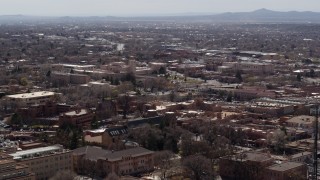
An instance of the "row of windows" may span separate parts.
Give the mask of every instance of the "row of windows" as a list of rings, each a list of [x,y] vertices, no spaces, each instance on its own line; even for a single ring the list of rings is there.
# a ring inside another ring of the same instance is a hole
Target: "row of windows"
[[[281,175],[279,173],[271,172],[269,174],[270,176],[279,177]]]
[[[66,159],[70,159],[71,158],[71,154],[66,154],[64,155],[62,154],[57,157],[56,156],[54,157],[50,157],[43,160],[43,159],[40,158],[42,157],[38,158],[41,160],[36,161],[34,161],[38,164],[39,163],[48,162],[48,160],[54,161],[53,160],[59,161],[57,160],[61,159],[60,160]],[[33,164],[33,162],[30,163]]]
[[[124,174],[133,173],[137,171],[146,170],[147,168],[143,166],[140,167],[132,169],[131,168],[129,169],[123,170],[122,169],[121,174]]]
[[[43,164],[32,166],[31,165],[31,170],[38,170],[38,171],[42,169],[50,168],[59,167],[66,166],[70,166],[71,162],[69,163],[65,164],[67,163],[60,164],[62,163],[58,163],[52,164],[54,163],[50,164],[46,164],[42,165]]]
[[[13,164],[9,165],[3,166],[0,168],[1,171],[4,170],[12,169],[16,166]]]
[[[28,173],[24,171],[19,171],[17,172],[16,172],[8,174],[2,175],[2,178],[0,179],[14,178],[15,177],[27,175]]]

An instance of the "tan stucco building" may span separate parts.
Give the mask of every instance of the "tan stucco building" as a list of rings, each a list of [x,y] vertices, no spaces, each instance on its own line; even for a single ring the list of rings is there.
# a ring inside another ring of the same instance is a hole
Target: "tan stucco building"
[[[35,174],[31,172],[29,167],[26,165],[21,163],[17,163],[17,162],[13,160],[13,157],[6,154],[0,153],[0,180],[35,180]]]
[[[44,180],[48,179],[53,176],[59,171],[67,170],[71,170],[73,169],[72,164],[72,151],[65,149],[60,145],[52,145],[54,146],[49,146],[45,147],[37,148],[21,151],[15,152],[17,153],[10,154],[16,162],[29,166],[30,170],[35,173],[36,179],[39,180]]]

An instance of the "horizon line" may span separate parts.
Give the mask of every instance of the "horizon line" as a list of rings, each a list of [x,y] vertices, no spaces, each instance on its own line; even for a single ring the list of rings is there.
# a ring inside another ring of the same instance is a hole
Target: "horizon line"
[[[75,15],[69,14],[71,15],[43,15],[37,14],[39,15],[23,14],[0,14],[0,16],[16,16],[37,17],[46,17],[50,18],[50,17],[54,18],[61,17],[107,17],[126,18],[147,17],[170,17],[176,16],[174,17],[194,16],[206,16],[223,14],[228,13],[248,13],[257,11],[262,10],[278,12],[297,12],[304,13],[302,12],[320,13],[320,11],[299,11],[295,10],[283,11],[274,10],[263,8],[259,8],[261,9],[257,9],[249,11],[236,11],[230,12],[232,11],[220,12],[188,12],[168,13],[144,13],[140,14],[136,13],[126,14],[113,14],[106,15],[108,14],[102,15],[103,14],[97,15],[99,14],[93,15],[80,15],[82,14]]]

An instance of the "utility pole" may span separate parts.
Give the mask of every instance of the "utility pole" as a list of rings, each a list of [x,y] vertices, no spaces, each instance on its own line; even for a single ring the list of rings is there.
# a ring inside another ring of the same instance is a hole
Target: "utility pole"
[[[318,123],[319,109],[319,105],[316,105],[314,109],[315,117],[315,121],[314,138],[314,152],[313,169],[313,179],[316,180],[317,180],[317,172],[318,168],[317,155],[318,148],[317,144],[318,138]]]

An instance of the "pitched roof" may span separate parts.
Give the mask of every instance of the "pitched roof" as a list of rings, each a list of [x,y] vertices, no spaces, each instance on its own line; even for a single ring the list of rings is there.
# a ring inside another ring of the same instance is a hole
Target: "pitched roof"
[[[73,151],[73,154],[76,155],[85,155],[85,159],[88,159],[93,161],[97,161],[99,159],[105,159],[105,157],[107,153],[111,153],[112,152],[107,150],[100,148],[102,147],[90,146],[86,146],[84,147],[78,148]]]
[[[88,160],[96,161],[99,159],[105,159],[109,161],[116,161],[120,160],[124,157],[136,157],[149,154],[153,154],[154,152],[149,150],[142,147],[138,147],[124,150],[119,151],[115,151],[115,152],[103,149],[99,147],[93,146],[87,146],[79,148],[78,148],[73,151],[73,154],[76,155],[85,155],[85,159],[90,159]]]
[[[154,152],[149,150],[142,147],[135,147],[137,148],[125,149],[127,150],[118,151],[111,153],[107,154],[106,157],[108,160],[109,161],[114,161],[121,160],[123,156],[124,157],[128,156],[132,157],[136,157],[149,154],[153,154]]]

